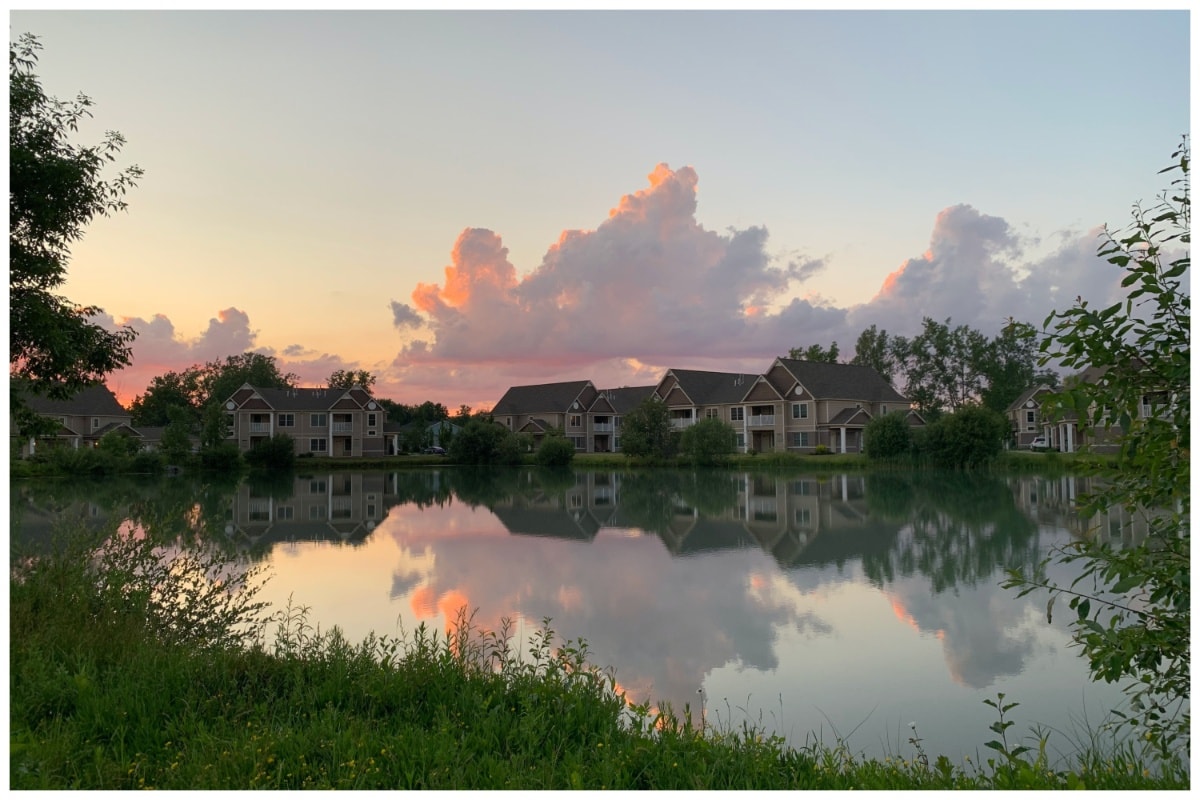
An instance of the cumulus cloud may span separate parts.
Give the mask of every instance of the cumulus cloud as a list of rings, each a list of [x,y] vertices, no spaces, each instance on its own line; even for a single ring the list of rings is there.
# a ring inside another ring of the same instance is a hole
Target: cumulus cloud
[[[969,324],[993,336],[1009,317],[1038,323],[1054,308],[1066,308],[1082,293],[1103,302],[1119,296],[1119,271],[1095,257],[1097,230],[1057,233],[1059,247],[1051,253],[1032,254],[1043,244],[1036,237],[1020,235],[1008,221],[960,203],[936,214],[927,252],[901,262],[867,303],[842,307],[803,290],[806,281],[829,266],[828,259],[791,255],[784,264],[768,253],[766,227],[708,231],[696,221],[698,175],[690,166],[674,170],[660,163],[649,176],[649,187],[623,197],[594,230],[565,230],[533,271],[521,276],[499,234],[484,228],[466,228],[455,243],[441,283],[419,283],[411,292],[411,305],[392,301],[393,325],[401,331],[425,325],[425,334],[403,345],[392,366],[408,387],[445,387],[448,370],[454,370],[454,390],[494,400],[511,384],[585,378],[610,386],[652,383],[669,367],[735,371],[764,369],[772,358],[799,344],[838,341],[849,356],[859,332],[873,324],[899,335],[917,334],[924,316]],[[627,368],[632,361],[658,370],[654,377]]]
[[[275,357],[282,372],[297,374],[301,385],[321,385],[332,372],[339,369],[378,368],[383,365],[367,365],[332,354],[309,349],[299,344],[292,344],[278,352],[270,347],[257,345],[258,331],[252,328],[249,315],[235,306],[217,312],[199,336],[190,339],[179,335],[173,322],[164,314],[155,314],[149,320],[137,317],[116,318],[107,314],[98,315],[93,321],[111,331],[123,326],[131,328],[138,334],[132,345],[133,360],[130,366],[111,375],[107,382],[122,403],[126,405],[145,390],[156,376],[246,352],[258,352]]]
[[[649,175],[650,187],[623,197],[594,231],[566,230],[534,271],[520,279],[498,234],[483,228],[468,228],[457,239],[442,284],[419,284],[412,293],[413,306],[422,313],[434,336],[425,347],[405,346],[397,363],[496,362],[586,363],[630,357],[666,362],[703,354],[732,357],[773,354],[778,348],[775,326],[783,318],[761,312],[762,307],[780,299],[797,279],[820,267],[806,258],[780,267],[766,252],[767,230],[757,227],[720,234],[705,229],[695,219],[698,177],[690,166],[675,170],[662,163]],[[803,320],[803,315],[791,314],[788,321]]]

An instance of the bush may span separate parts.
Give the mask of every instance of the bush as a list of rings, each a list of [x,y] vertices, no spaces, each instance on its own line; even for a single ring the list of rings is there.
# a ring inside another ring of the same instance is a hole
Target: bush
[[[201,464],[204,470],[219,472],[232,472],[238,470],[243,462],[238,446],[228,441],[219,445],[202,450],[200,456]]]
[[[736,432],[729,424],[714,418],[707,418],[684,430],[680,439],[680,451],[695,465],[711,465],[723,462],[736,450]]]
[[[1003,415],[982,406],[965,406],[952,413],[940,416],[934,423],[926,428],[921,443],[924,453],[936,466],[953,469],[968,469],[986,466],[1002,452],[1004,438],[1009,430],[1008,422]]]
[[[874,418],[868,423],[864,432],[864,452],[870,459],[892,459],[910,455],[913,447],[913,439],[911,429],[907,421],[907,412],[897,411]]]
[[[157,474],[162,472],[165,468],[165,462],[161,454],[151,451],[141,451],[130,461],[130,471],[137,474]]]
[[[623,420],[621,436],[621,449],[627,456],[637,458],[670,459],[676,454],[679,444],[679,435],[671,425],[670,412],[665,403],[652,395],[634,408]]]
[[[517,437],[504,426],[494,422],[474,419],[467,423],[455,437],[448,452],[448,457],[456,463],[471,465],[514,465],[520,463],[520,451]]]
[[[547,436],[537,450],[535,458],[537,465],[547,467],[558,467],[570,465],[575,455],[575,448],[572,442],[561,436]]]
[[[827,455],[831,453],[830,447],[822,444],[815,447],[814,450],[814,455]]]
[[[293,468],[295,463],[295,453],[293,439],[286,434],[277,434],[264,440],[245,454],[245,460],[252,468],[268,470],[289,470]]]

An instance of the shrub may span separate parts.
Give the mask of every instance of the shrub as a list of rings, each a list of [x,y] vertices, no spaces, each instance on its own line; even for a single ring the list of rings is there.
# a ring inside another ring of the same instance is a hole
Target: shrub
[[[241,454],[237,445],[230,442],[225,442],[216,446],[207,448],[201,451],[200,458],[203,469],[218,472],[231,472],[239,469],[242,462]]]
[[[474,419],[467,423],[455,437],[448,452],[449,458],[458,464],[477,465],[514,465],[520,463],[520,452],[517,437],[502,425],[489,421]]]
[[[872,459],[893,459],[911,454],[913,443],[911,429],[907,421],[907,412],[897,411],[874,418],[868,423],[864,432],[864,449],[867,456]]]
[[[831,453],[830,447],[822,444],[815,447],[814,450],[814,455],[827,455]]]
[[[161,473],[165,467],[165,462],[160,453],[149,451],[142,451],[133,457],[130,463],[130,471],[139,474],[154,474]]]
[[[694,465],[709,465],[721,463],[734,453],[736,442],[736,432],[729,424],[714,418],[707,418],[684,430],[680,439],[680,450]]]
[[[943,415],[927,428],[921,442],[925,454],[936,466],[954,469],[970,469],[987,465],[1001,453],[1005,436],[1009,428],[1008,422],[1003,415],[982,406],[965,406],[952,413]]]
[[[276,434],[261,442],[245,454],[245,460],[252,468],[268,470],[288,470],[294,468],[295,454],[293,439],[286,434]]]
[[[568,466],[574,458],[575,448],[572,442],[561,436],[547,436],[537,450],[535,458],[537,464],[541,466],[550,467]]]

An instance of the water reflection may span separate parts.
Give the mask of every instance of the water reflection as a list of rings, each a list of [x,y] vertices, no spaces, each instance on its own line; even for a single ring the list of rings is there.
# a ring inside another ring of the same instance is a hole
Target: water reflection
[[[280,603],[293,595],[325,627],[338,623],[352,639],[427,622],[444,625],[461,609],[478,609],[477,623],[496,628],[508,616],[527,632],[547,616],[562,634],[587,638],[597,662],[614,665],[622,685],[639,699],[692,703],[700,685],[732,715],[739,705],[754,720],[800,737],[835,718],[847,729],[875,712],[884,726],[918,718],[931,750],[971,753],[986,740],[991,719],[979,701],[1000,689],[1039,714],[1029,720],[1062,727],[1080,712],[1081,695],[1115,704],[1117,689],[1088,686],[1084,662],[1068,650],[1064,625],[1047,626],[1042,599],[1017,599],[997,585],[1006,568],[1035,566],[1049,549],[1100,524],[1099,535],[1133,538],[1145,533],[1125,516],[1081,519],[1072,501],[1089,489],[1086,479],[877,473],[828,476],[719,471],[438,470],[316,473],[221,485],[188,481],[40,482],[12,487],[13,546],[37,549],[57,519],[75,516],[97,525],[128,520],[187,542],[215,544],[244,559],[270,561],[275,576],[264,595]],[[786,696],[788,714],[755,715]],[[870,752],[889,749],[870,739],[855,744]]]

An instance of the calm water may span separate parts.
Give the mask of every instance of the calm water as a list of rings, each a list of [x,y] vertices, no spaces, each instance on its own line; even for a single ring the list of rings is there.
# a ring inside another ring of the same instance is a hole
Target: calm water
[[[462,609],[474,610],[476,625],[494,629],[509,618],[523,641],[548,617],[559,635],[587,640],[595,663],[614,666],[619,684],[634,698],[699,708],[703,686],[709,724],[738,724],[747,718],[802,745],[813,731],[830,743],[840,734],[856,753],[911,755],[908,724],[915,721],[927,751],[958,758],[983,752],[995,714],[981,702],[1001,692],[1019,703],[1010,732],[1024,736],[1035,722],[1057,730],[1050,747],[1073,753],[1080,728],[1097,726],[1121,697],[1117,687],[1091,683],[1061,619],[1046,623],[1044,596],[1019,599],[999,586],[1006,568],[1034,566],[1051,549],[1092,528],[1105,537],[1134,538],[1140,533],[1119,515],[1082,521],[1072,509],[1072,499],[1088,487],[1078,478],[780,474],[676,471],[474,472],[451,470],[310,474],[282,481],[221,486],[188,481],[34,482],[12,486],[13,542],[36,550],[61,516],[81,516],[99,525],[126,522],[179,536],[185,542],[208,540],[271,567],[265,599],[311,607],[310,620],[325,629],[337,624],[355,642],[371,631],[394,635],[423,623],[442,628]],[[1058,567],[1050,575],[1065,585],[1073,576]]]

